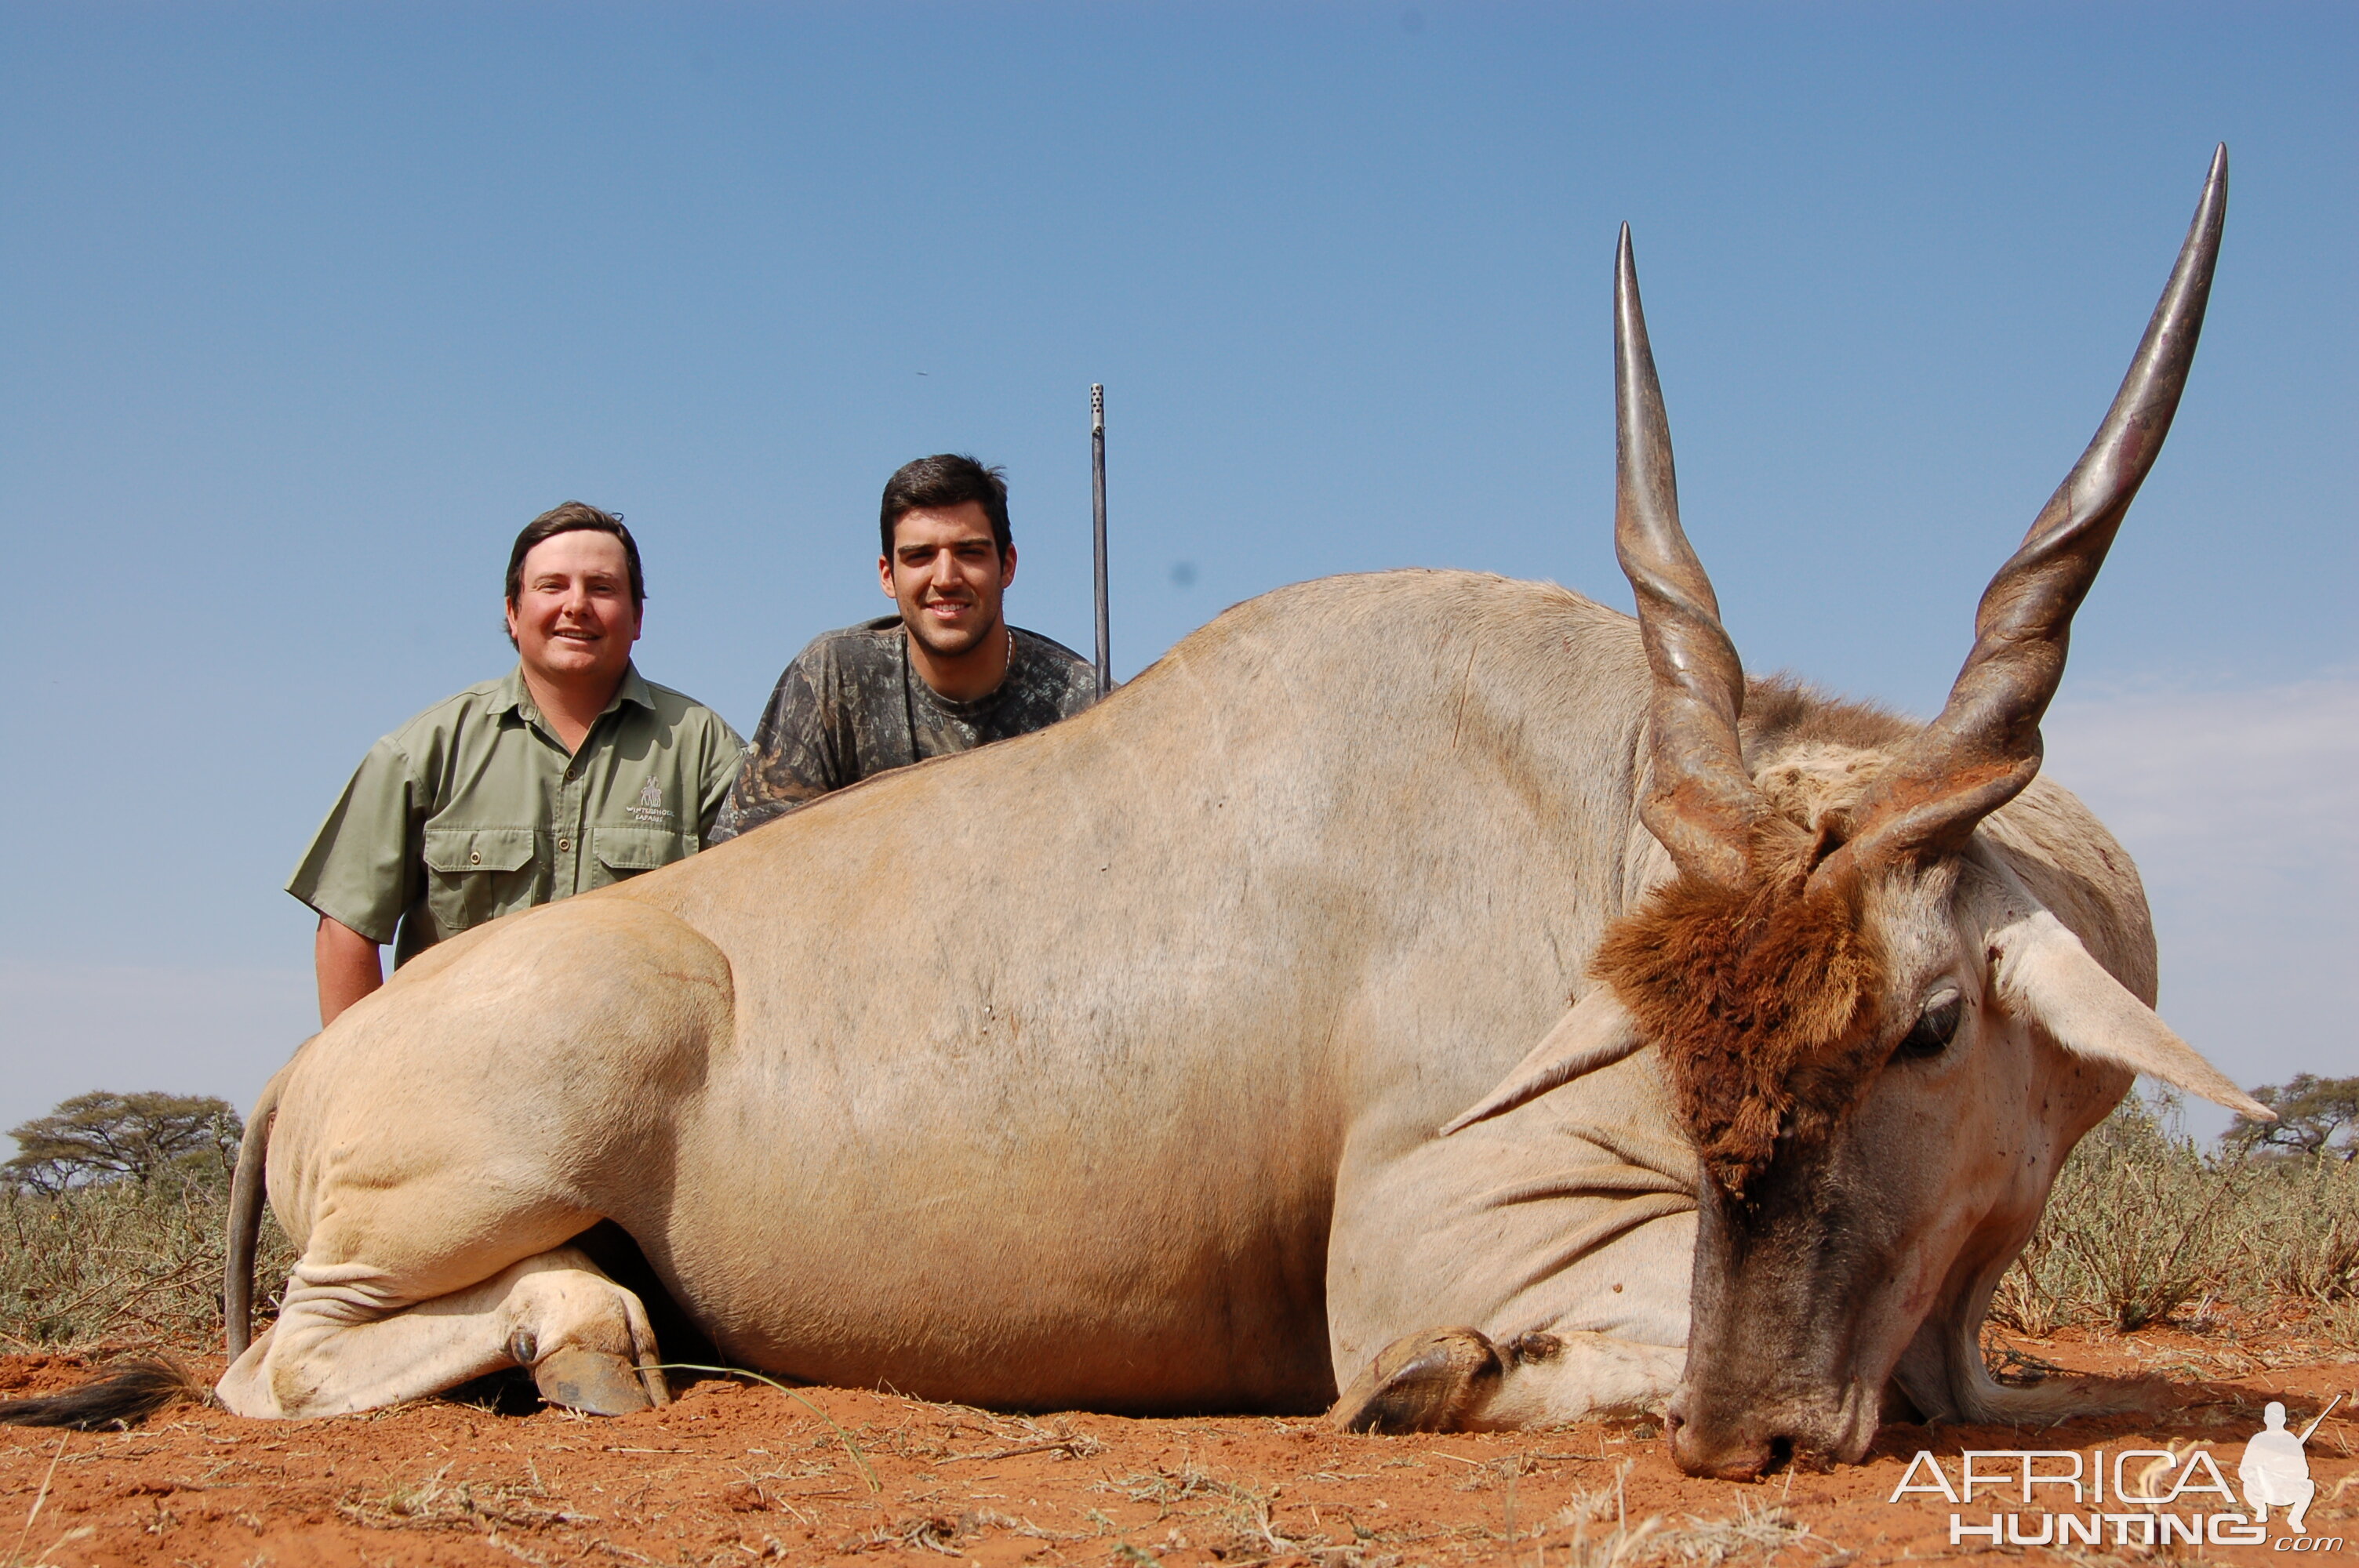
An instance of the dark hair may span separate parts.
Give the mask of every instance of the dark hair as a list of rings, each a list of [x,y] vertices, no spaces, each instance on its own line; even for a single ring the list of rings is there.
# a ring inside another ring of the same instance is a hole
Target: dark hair
[[[609,535],[620,540],[626,558],[629,585],[635,611],[642,608],[645,597],[644,578],[639,551],[620,514],[609,513],[578,501],[568,501],[535,518],[516,536],[506,576],[506,600],[512,606],[520,599],[523,563],[532,548],[553,536],[573,531],[594,531]]]
[[[1012,545],[1004,469],[986,467],[971,456],[940,454],[908,462],[893,475],[885,488],[880,512],[882,554],[893,557],[896,527],[902,515],[913,510],[948,508],[972,502],[981,504],[990,521],[996,552],[1003,560]]]

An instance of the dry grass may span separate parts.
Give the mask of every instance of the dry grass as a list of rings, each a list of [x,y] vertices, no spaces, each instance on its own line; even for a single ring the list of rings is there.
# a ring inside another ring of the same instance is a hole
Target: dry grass
[[[379,1498],[349,1493],[335,1505],[340,1516],[371,1529],[450,1529],[495,1530],[499,1527],[533,1528],[553,1523],[597,1522],[597,1516],[574,1511],[554,1502],[534,1467],[526,1476],[504,1482],[476,1481],[445,1484],[451,1465],[446,1464],[427,1476],[397,1485]]]
[[[0,1346],[13,1351],[76,1350],[125,1343],[210,1348],[220,1344],[227,1195],[220,1183],[160,1176],[147,1184],[121,1181],[73,1188],[56,1195],[0,1189]],[[257,1284],[268,1302],[292,1265],[293,1252],[266,1213],[257,1260]]]
[[[1788,1547],[1814,1550],[1821,1559],[1848,1555],[1780,1507],[1766,1504],[1757,1508],[1739,1494],[1737,1514],[1717,1521],[1689,1515],[1686,1525],[1657,1534],[1646,1543],[1643,1556],[1647,1561],[1709,1568],[1737,1559],[1771,1559]]]
[[[2359,1163],[2329,1157],[2243,1159],[2207,1152],[2173,1130],[2168,1106],[2161,1118],[2133,1098],[2084,1139],[2065,1165],[2034,1239],[2000,1285],[1992,1307],[1993,1319],[2036,1339],[2067,1324],[2104,1324],[2126,1332],[2169,1317],[2192,1303],[2228,1302],[2250,1311],[2306,1318],[2313,1333],[2346,1349],[2359,1346]]]
[[[2244,1160],[2207,1152],[2134,1099],[2092,1133],[2069,1160],[2035,1239],[2002,1282],[1992,1308],[1994,1321],[2036,1339],[2065,1325],[2106,1325],[2126,1332],[2211,1300],[2306,1323],[2310,1333],[2343,1349],[2359,1349],[2359,1162],[2325,1158]],[[66,1351],[129,1345],[209,1348],[219,1344],[226,1190],[212,1181],[159,1178],[144,1185],[125,1180],[50,1195],[0,1189],[0,1349]],[[255,1278],[266,1303],[293,1263],[291,1249],[266,1214]],[[1264,1526],[1241,1517],[1236,1533],[1258,1537]],[[1022,1441],[1046,1442],[1055,1435],[1027,1432]]]
[[[1135,1503],[1153,1503],[1157,1509],[1156,1524],[1178,1518],[1186,1522],[1167,1538],[1167,1543],[1184,1542],[1208,1548],[1227,1559],[1252,1560],[1332,1549],[1356,1550],[1357,1542],[1348,1539],[1339,1546],[1325,1530],[1290,1536],[1279,1528],[1274,1511],[1278,1488],[1221,1479],[1201,1471],[1192,1461],[1183,1461],[1177,1470],[1167,1468],[1101,1481],[1093,1488],[1110,1492]],[[1093,1519],[1109,1534],[1118,1528],[1102,1513],[1093,1513]]]
[[[1848,1555],[1781,1507],[1766,1503],[1757,1507],[1740,1494],[1735,1515],[1716,1520],[1689,1514],[1683,1525],[1672,1526],[1659,1514],[1630,1521],[1623,1490],[1628,1465],[1618,1468],[1614,1485],[1575,1493],[1565,1508],[1543,1525],[1543,1535],[1570,1529],[1573,1537],[1559,1548],[1571,1568],[1638,1568],[1642,1565],[1665,1565],[1669,1568],[1712,1568],[1734,1560],[1770,1560],[1789,1547],[1813,1552],[1822,1560]]]

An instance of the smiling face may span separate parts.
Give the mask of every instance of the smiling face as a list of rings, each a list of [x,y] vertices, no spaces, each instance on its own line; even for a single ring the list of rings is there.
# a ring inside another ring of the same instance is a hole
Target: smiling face
[[[895,599],[909,633],[938,658],[956,659],[973,653],[1002,631],[1002,595],[1016,575],[1016,555],[1011,544],[1003,556],[994,538],[991,522],[981,503],[969,502],[944,508],[918,508],[903,513],[895,524],[893,554],[878,562],[884,592]]]
[[[528,672],[552,685],[570,687],[611,687],[621,679],[640,633],[640,613],[633,600],[627,558],[622,541],[609,534],[586,528],[556,535],[534,546],[522,561],[516,597],[506,606],[507,626]]]

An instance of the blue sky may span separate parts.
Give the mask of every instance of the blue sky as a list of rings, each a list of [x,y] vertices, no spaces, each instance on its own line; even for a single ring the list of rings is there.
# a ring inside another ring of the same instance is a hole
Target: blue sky
[[[2359,1067],[2339,983],[2355,947],[2354,547],[2359,14],[2348,6],[9,6],[0,9],[0,514],[13,579],[0,655],[28,698],[0,776],[16,859],[0,915],[1,1127],[98,1085],[250,1095],[310,1026],[309,916],[277,889],[361,752],[412,711],[508,664],[495,605],[507,540],[534,513],[570,496],[623,510],[645,544],[652,598],[641,667],[749,728],[779,666],[814,633],[874,614],[875,496],[900,460],[955,449],[1008,466],[1021,564],[1016,619],[1087,649],[1087,384],[1108,386],[1116,668],[1126,676],[1230,602],[1329,571],[1445,564],[1552,579],[1626,605],[1612,556],[1608,270],[1616,223],[1631,221],[1680,460],[1683,508],[1747,661],[1929,713],[1966,650],[1974,597],[2094,428],[2166,274],[2216,140],[2234,160],[2227,238],[2205,340],[2177,429],[2080,622],[2050,745],[2059,774],[2114,816],[2149,877],[2164,945],[2165,1012],[2245,1082]]]

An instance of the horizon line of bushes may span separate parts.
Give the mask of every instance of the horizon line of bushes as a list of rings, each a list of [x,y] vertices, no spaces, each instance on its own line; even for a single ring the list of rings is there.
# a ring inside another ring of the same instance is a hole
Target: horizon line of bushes
[[[2259,1125],[2240,1119],[2208,1149],[2179,1129],[2177,1097],[2166,1094],[2158,1107],[2133,1094],[2080,1143],[2060,1173],[2037,1231],[1998,1287],[1988,1314],[1995,1325],[2039,1338],[2068,1324],[2102,1325],[2126,1333],[2183,1314],[2190,1327],[2209,1328],[2218,1304],[2295,1314],[2315,1334],[2345,1349],[2359,1349],[2359,1079],[2304,1076],[2252,1091],[2281,1119]],[[84,1346],[129,1336],[164,1344],[209,1346],[219,1341],[227,1197],[244,1128],[234,1107],[214,1097],[92,1091],[10,1130],[20,1149],[0,1173],[0,1345],[24,1352]],[[295,1254],[266,1210],[256,1282],[268,1294],[290,1271]]]

